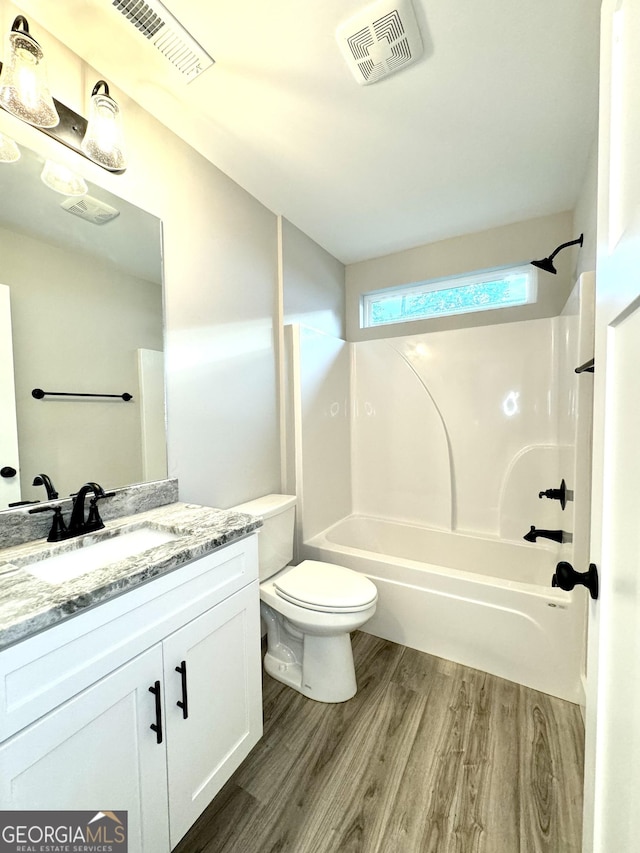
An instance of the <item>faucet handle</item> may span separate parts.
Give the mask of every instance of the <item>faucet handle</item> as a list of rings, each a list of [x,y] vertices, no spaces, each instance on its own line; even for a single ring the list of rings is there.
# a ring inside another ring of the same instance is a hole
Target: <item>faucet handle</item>
[[[84,526],[85,532],[92,532],[104,528],[104,523],[100,516],[97,505],[97,499],[95,497],[90,500],[90,504],[88,516]]]
[[[38,507],[28,510],[28,514],[32,514],[50,511],[54,513],[51,527],[47,539],[48,542],[58,542],[68,538],[69,534],[63,518],[61,505],[55,506],[44,506]]]
[[[554,500],[558,500],[561,505],[561,509],[564,510],[566,506],[566,503],[569,498],[564,478],[562,479],[560,487],[556,489],[550,488],[539,492],[539,498],[541,499],[544,497]]]
[[[104,523],[99,513],[97,502],[101,499],[114,496],[116,492],[112,491],[107,493],[95,494],[93,498],[90,499],[89,511],[86,523],[85,524],[85,532],[91,532],[104,528]]]
[[[94,506],[97,502],[99,500],[106,498],[114,497],[117,493],[114,491],[106,492],[102,491],[101,493],[96,493],[90,500],[90,506]]]

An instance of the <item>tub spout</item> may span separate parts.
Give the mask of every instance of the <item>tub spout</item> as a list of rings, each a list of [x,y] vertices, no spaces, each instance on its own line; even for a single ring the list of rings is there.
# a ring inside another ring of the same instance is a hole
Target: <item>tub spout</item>
[[[538,538],[544,538],[561,543],[572,542],[572,535],[562,530],[551,530],[537,529],[532,525],[529,532],[522,537],[529,542],[536,542]]]

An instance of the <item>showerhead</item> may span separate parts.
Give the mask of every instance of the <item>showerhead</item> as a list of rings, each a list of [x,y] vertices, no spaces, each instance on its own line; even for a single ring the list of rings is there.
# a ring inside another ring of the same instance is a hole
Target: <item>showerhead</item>
[[[553,251],[551,255],[540,260],[535,260],[531,261],[531,264],[543,270],[552,274],[558,274],[553,262],[554,257],[563,249],[569,246],[578,244],[582,247],[584,234],[581,234],[580,237],[575,240],[564,243],[559,246]]]
[[[550,257],[538,260],[531,261],[531,264],[543,270],[552,274],[557,274],[557,271]]]

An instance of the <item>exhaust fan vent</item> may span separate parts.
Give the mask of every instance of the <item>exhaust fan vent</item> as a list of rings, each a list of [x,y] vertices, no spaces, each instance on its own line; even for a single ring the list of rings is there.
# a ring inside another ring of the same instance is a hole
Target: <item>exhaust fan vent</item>
[[[214,64],[214,60],[158,0],[112,0],[112,6],[116,9],[152,43],[190,82]]]
[[[362,85],[374,83],[416,61],[424,52],[417,21],[410,0],[380,0],[361,11],[338,27],[336,37],[342,53],[356,80]]]
[[[71,198],[61,202],[61,207],[65,210],[85,220],[97,225],[102,225],[113,220],[120,215],[119,211],[111,206],[90,196],[86,195],[80,198]]]

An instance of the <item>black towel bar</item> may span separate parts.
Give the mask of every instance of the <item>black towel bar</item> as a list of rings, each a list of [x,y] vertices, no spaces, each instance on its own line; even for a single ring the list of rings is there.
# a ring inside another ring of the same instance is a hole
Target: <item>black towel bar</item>
[[[32,396],[37,399],[41,399],[47,396],[55,396],[103,398],[120,398],[125,401],[129,401],[134,398],[129,393],[117,394],[103,394],[83,393],[61,392],[47,392],[37,388],[32,390]]]

